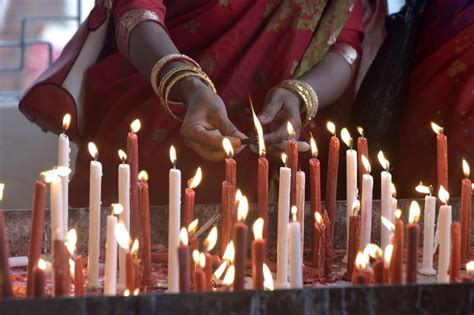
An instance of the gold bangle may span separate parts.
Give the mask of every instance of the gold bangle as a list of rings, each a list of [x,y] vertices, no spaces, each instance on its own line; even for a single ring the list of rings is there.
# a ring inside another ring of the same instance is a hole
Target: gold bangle
[[[285,80],[279,84],[279,86],[288,90],[292,92],[303,100],[304,106],[305,104],[306,115],[305,119],[302,125],[304,127],[308,125],[311,120],[315,117],[318,110],[319,104],[319,100],[317,95],[313,88],[306,82],[301,80]]]
[[[162,104],[165,110],[174,118],[179,121],[183,121],[183,117],[178,116],[173,112],[169,106],[168,101],[169,94],[174,85],[179,81],[183,79],[191,76],[200,78],[201,80],[209,86],[214,93],[217,92],[214,85],[208,76],[204,72],[200,71],[198,72],[190,71],[178,75],[174,77],[166,87],[166,90],[163,99]]]
[[[165,74],[161,80],[157,91],[155,91],[156,94],[161,97],[162,96],[166,85],[171,78],[180,72],[186,71],[189,72],[200,72],[202,71],[198,68],[193,66],[179,66],[173,68]]]
[[[200,69],[201,69],[200,65],[194,60],[188,56],[187,56],[183,54],[168,54],[159,59],[154,65],[151,71],[150,77],[150,81],[153,89],[154,90],[156,94],[158,90],[157,84],[157,80],[160,73],[164,66],[170,62],[175,61],[179,61],[187,63]]]

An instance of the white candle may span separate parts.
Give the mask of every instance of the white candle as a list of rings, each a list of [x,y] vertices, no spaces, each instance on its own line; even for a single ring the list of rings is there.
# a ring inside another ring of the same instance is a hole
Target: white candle
[[[52,248],[54,248],[53,244],[55,240],[60,239],[58,240],[63,240],[65,235],[63,229],[63,221],[62,184],[61,177],[57,176],[51,181],[50,188],[50,195],[51,217],[51,234]]]
[[[107,217],[106,251],[105,264],[104,289],[104,295],[116,295],[117,287],[116,289],[117,277],[117,241],[115,235],[115,228],[117,224],[117,218],[112,214]]]
[[[65,175],[61,176],[62,194],[62,226],[63,224],[62,230],[64,234],[64,237],[68,230],[68,197],[69,179],[69,175]],[[58,166],[65,167],[69,168],[70,158],[69,159],[70,151],[70,145],[68,136],[64,133],[59,135],[58,144]]]
[[[371,241],[372,206],[373,192],[373,177],[369,174],[364,174],[362,178],[362,185],[361,208],[361,242],[360,247],[365,248]]]
[[[94,289],[100,288],[99,277],[99,266],[100,244],[100,229],[101,225],[100,221],[101,203],[101,190],[102,164],[94,159],[90,164],[89,205],[89,224],[88,247],[88,259],[87,288]]]
[[[277,269],[276,282],[275,284],[276,288],[289,288],[288,277],[288,227],[290,204],[291,169],[285,166],[280,168],[278,206],[278,218],[277,251]],[[286,154],[284,160],[286,165]]]
[[[288,225],[289,254],[289,282],[291,288],[303,288],[303,269],[301,246],[301,226],[297,219],[296,214],[298,210],[294,205],[292,211],[293,220]]]
[[[296,204],[298,211],[297,217],[301,227],[301,255],[303,255],[304,249],[304,230],[305,208],[305,173],[302,171],[298,171],[296,174]]]
[[[349,234],[349,217],[352,215],[354,202],[357,198],[357,151],[352,149],[353,142],[351,137],[346,127],[341,130],[341,137],[343,141],[349,148],[346,152],[346,247],[348,250]],[[347,260],[347,253],[345,259],[343,260]]]
[[[378,155],[378,159],[380,163],[384,169],[381,173],[381,218],[385,217],[388,221],[393,222],[393,215],[392,192],[392,176],[389,171],[390,167],[389,162],[385,157],[382,151],[379,151]],[[390,238],[391,232],[388,227],[384,225],[381,220],[381,248],[385,248],[390,242]]]
[[[26,267],[28,264],[28,256],[16,256],[14,257],[9,257],[8,260],[9,266],[10,268],[19,267]]]
[[[452,214],[451,216],[452,208],[447,203],[449,198],[449,194],[441,184],[439,192],[439,198],[443,204],[439,210],[439,218],[438,222],[439,230],[439,246],[438,269],[438,283],[448,283],[449,281],[448,271],[450,262],[451,240],[451,228]]]
[[[431,196],[425,196],[424,219],[423,240],[423,252],[422,267],[419,273],[426,275],[435,275],[436,273],[433,267],[433,256],[434,246],[433,241],[434,237],[435,213],[436,197],[429,195]]]
[[[393,197],[392,197],[391,201],[392,205],[392,213],[391,220],[395,225],[396,218],[394,214],[398,208],[398,202],[397,198]],[[393,194],[393,186],[392,189],[392,196]]]
[[[180,221],[181,195],[181,173],[179,169],[176,169],[176,152],[174,147],[172,146],[170,150],[170,158],[173,164],[173,168],[169,171],[169,219],[168,252],[168,292],[179,292],[179,272],[178,255],[177,255],[179,243]]]
[[[129,164],[125,163],[127,157],[124,151],[119,150],[119,156],[122,161],[118,168],[118,188],[119,204],[121,204],[123,208],[123,212],[119,216],[119,222],[123,223],[128,231],[130,231],[130,169]],[[127,250],[119,246],[119,269],[118,290],[125,290],[126,282],[126,256]]]

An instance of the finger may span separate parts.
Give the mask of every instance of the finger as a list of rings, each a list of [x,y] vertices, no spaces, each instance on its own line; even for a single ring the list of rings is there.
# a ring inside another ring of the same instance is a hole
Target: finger
[[[286,124],[283,124],[274,131],[265,135],[265,140],[268,144],[277,143],[281,142],[288,139],[289,137],[287,129]]]
[[[221,150],[217,151],[203,146],[199,143],[195,141],[187,139],[184,140],[185,144],[195,151],[195,152],[203,158],[209,161],[214,162],[222,161],[226,156],[226,154]]]
[[[241,132],[238,129],[229,119],[226,112],[218,110],[214,110],[209,112],[209,117],[215,126],[220,132],[222,136],[235,137],[235,138],[244,139],[247,137]]]
[[[281,110],[283,103],[280,101],[275,101],[271,100],[267,102],[266,102],[261,112],[259,113],[258,118],[263,125],[266,125],[273,121],[278,112]]]
[[[202,146],[216,149],[214,148],[222,147],[222,143],[223,137],[218,133],[213,132],[213,130],[208,130],[203,126],[199,124],[195,124],[190,126],[183,126],[181,132],[184,138],[198,143]]]

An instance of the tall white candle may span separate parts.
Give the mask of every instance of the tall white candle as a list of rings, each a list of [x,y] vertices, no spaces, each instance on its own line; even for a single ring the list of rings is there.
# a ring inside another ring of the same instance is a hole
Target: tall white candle
[[[278,206],[278,218],[277,251],[277,269],[276,282],[275,284],[276,288],[288,288],[289,285],[288,280],[288,228],[290,204],[291,171],[291,169],[285,166],[280,168]],[[284,155],[284,161],[286,165],[286,155]]]
[[[364,174],[362,178],[362,185],[361,208],[361,242],[360,247],[364,248],[371,242],[372,218],[372,210],[373,188],[373,177],[369,174]]]
[[[352,214],[353,209],[353,205],[357,197],[357,154],[356,150],[352,149],[353,141],[346,127],[341,130],[341,137],[343,141],[349,148],[346,152],[346,247],[348,250],[349,234],[349,218]],[[347,253],[345,259],[347,259]]]
[[[393,222],[393,215],[392,192],[392,177],[389,171],[390,167],[389,162],[385,157],[382,151],[379,151],[378,155],[378,159],[380,163],[384,169],[381,173],[381,217],[384,217],[391,222]],[[391,232],[388,227],[381,222],[381,248],[386,248],[390,241],[390,236]]]
[[[117,218],[112,214],[107,216],[106,247],[105,267],[104,286],[104,295],[116,295],[117,287],[116,289],[117,277],[117,241],[115,235],[115,228],[117,224]]]
[[[179,268],[177,251],[179,244],[180,220],[181,196],[181,173],[179,169],[176,169],[176,152],[174,147],[172,146],[170,150],[170,157],[173,167],[169,173],[169,219],[168,252],[168,292],[179,292]]]
[[[396,217],[394,215],[396,211],[398,208],[398,201],[396,197],[393,197],[393,185],[392,188],[392,197],[391,201],[392,205],[392,213],[391,220],[395,225]]]
[[[69,128],[71,117],[68,113],[63,118],[63,130],[64,132],[59,135],[58,142],[58,166],[63,167],[69,168],[70,160],[70,144],[69,139],[65,132]],[[63,213],[62,218],[62,225],[63,237],[65,236],[68,230],[68,201],[69,179],[69,175],[61,175],[62,189],[62,209]]]
[[[300,239],[301,241],[301,226],[297,219],[296,215],[298,210],[294,205],[291,210],[293,219],[288,225],[289,255],[289,280],[291,288],[303,288],[303,263]]]
[[[87,288],[94,289],[100,288],[99,277],[99,266],[100,244],[100,229],[101,225],[100,221],[101,203],[101,190],[102,168],[102,164],[96,160],[90,162],[90,173],[89,196],[89,224],[88,247],[88,259]],[[97,154],[93,154],[89,152],[93,155],[94,159],[97,159]]]
[[[434,245],[433,241],[434,237],[435,213],[436,197],[429,195],[431,196],[425,196],[424,219],[423,242],[423,252],[422,267],[419,273],[426,275],[435,275],[436,273],[433,267],[433,257]]]
[[[452,213],[451,215],[452,209],[447,203],[449,196],[448,192],[443,188],[445,187],[441,186],[440,187],[439,199],[445,204],[440,206],[439,213],[439,219],[438,223],[439,229],[439,247],[438,270],[438,283],[448,283],[449,281],[448,269],[449,269],[451,245],[451,231]]]
[[[57,176],[51,181],[50,188],[50,195],[51,217],[51,234],[52,248],[54,248],[53,244],[55,240],[59,239],[60,240],[64,240],[63,222],[62,185],[61,177]]]
[[[118,166],[118,188],[119,204],[121,204],[123,208],[123,212],[119,216],[119,222],[123,223],[128,231],[130,231],[130,169],[129,165],[125,163],[127,156],[125,152],[119,149],[119,157],[123,163]],[[119,271],[118,290],[124,290],[126,285],[126,256],[127,250],[119,246]]]
[[[301,227],[301,255],[303,255],[304,249],[304,230],[305,208],[305,173],[302,171],[298,171],[296,174],[296,204],[298,212],[297,217]]]

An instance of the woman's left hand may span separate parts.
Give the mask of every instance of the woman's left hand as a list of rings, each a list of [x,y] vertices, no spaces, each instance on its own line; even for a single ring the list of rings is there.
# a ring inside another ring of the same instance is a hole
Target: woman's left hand
[[[258,117],[263,126],[269,125],[271,131],[265,135],[265,141],[270,145],[279,143],[289,138],[287,127],[288,120],[291,123],[296,133],[296,139],[298,139],[300,135],[302,123],[300,113],[301,104],[300,103],[300,98],[290,91],[284,88],[277,87],[270,90],[266,97],[263,109],[259,114]]]

